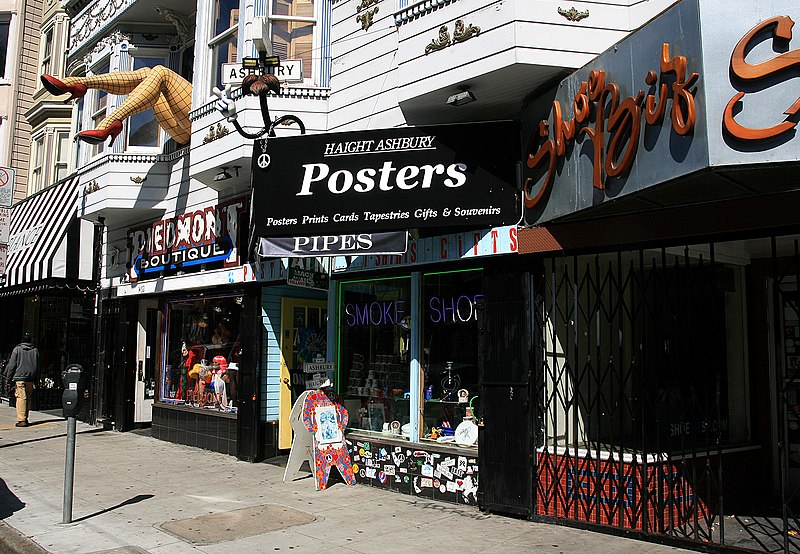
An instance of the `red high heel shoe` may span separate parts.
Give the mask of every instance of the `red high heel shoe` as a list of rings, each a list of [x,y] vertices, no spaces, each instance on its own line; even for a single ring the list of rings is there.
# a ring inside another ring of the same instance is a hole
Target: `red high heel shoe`
[[[100,130],[97,129],[81,131],[75,137],[93,145],[100,144],[110,137],[109,147],[110,147],[123,128],[121,121],[117,120],[112,123],[108,128]]]
[[[85,85],[78,83],[68,85],[56,78],[46,74],[42,74],[40,79],[45,89],[52,94],[58,96],[68,93],[71,95],[65,102],[66,103],[74,99],[82,98],[87,93],[87,88]]]

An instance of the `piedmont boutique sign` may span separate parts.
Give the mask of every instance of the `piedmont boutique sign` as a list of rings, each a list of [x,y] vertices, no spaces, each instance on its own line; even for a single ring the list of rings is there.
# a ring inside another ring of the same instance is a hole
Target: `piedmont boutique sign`
[[[515,163],[519,158],[519,129],[514,123],[500,122],[310,135],[273,139],[265,146],[272,163],[265,169],[260,168],[254,155],[253,221],[256,235],[264,237],[299,236],[316,236],[419,228],[498,225],[514,223],[520,218],[515,181]],[[254,148],[264,148],[263,141]]]
[[[240,199],[220,206],[209,206],[155,222],[145,227],[135,228],[128,231],[128,241],[132,259],[130,277],[134,279],[164,271],[186,269],[203,264],[222,261],[224,266],[237,265],[239,260],[238,251],[239,219],[247,215],[247,199]]]

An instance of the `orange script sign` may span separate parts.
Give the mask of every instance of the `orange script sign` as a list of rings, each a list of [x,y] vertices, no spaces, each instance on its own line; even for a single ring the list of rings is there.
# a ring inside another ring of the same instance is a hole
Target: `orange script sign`
[[[793,20],[788,16],[779,16],[764,21],[753,28],[738,42],[732,53],[730,64],[730,72],[744,82],[752,82],[774,76],[778,73],[787,71],[794,67],[800,67],[800,48],[782,53],[769,60],[752,64],[745,62],[745,53],[749,51],[750,42],[762,32],[772,28],[771,32],[773,39],[788,42],[792,37]],[[751,141],[773,138],[795,127],[798,124],[787,119],[776,125],[764,128],[750,128],[742,126],[734,120],[733,107],[745,96],[745,92],[738,92],[730,99],[725,108],[723,118],[724,130],[737,139]],[[800,96],[784,113],[788,116],[795,116],[800,110]]]
[[[604,190],[606,178],[622,175],[630,170],[638,148],[643,110],[646,123],[650,125],[660,125],[666,115],[667,103],[671,98],[670,118],[674,132],[686,136],[693,131],[696,120],[695,100],[691,89],[699,77],[699,73],[686,74],[687,61],[685,56],[670,57],[670,44],[663,43],[660,64],[661,80],[655,70],[650,70],[645,77],[646,84],[654,88],[654,92],[646,95],[643,90],[620,101],[620,90],[616,83],[606,84],[606,73],[602,70],[591,70],[587,81],[583,81],[573,101],[573,117],[567,121],[563,120],[561,103],[554,100],[551,110],[553,120],[552,127],[547,119],[539,121],[538,132],[532,133],[528,146],[527,168],[547,171],[539,191],[534,193],[535,180],[529,177],[524,184],[526,208],[534,207],[552,184],[555,177],[557,160],[566,156],[567,143],[573,143],[576,135],[584,134],[588,136],[593,147],[593,187]],[[670,88],[662,75],[674,73]],[[610,137],[606,147],[606,129]],[[594,125],[588,124],[593,114]]]

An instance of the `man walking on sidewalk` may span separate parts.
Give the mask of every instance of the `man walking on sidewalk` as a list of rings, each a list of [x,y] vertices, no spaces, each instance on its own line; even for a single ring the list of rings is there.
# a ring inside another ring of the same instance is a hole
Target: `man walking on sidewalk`
[[[5,368],[5,377],[7,381],[14,381],[16,385],[16,401],[17,427],[28,427],[28,416],[30,409],[34,382],[39,370],[39,351],[31,342],[31,335],[25,331],[22,338],[22,342],[14,348]]]

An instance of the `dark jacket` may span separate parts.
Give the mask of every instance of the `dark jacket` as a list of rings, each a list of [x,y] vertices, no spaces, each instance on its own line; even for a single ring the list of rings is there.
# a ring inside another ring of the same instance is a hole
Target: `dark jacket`
[[[39,370],[39,351],[33,344],[23,342],[16,346],[13,350],[5,368],[5,376],[7,380],[22,381],[34,381]]]

